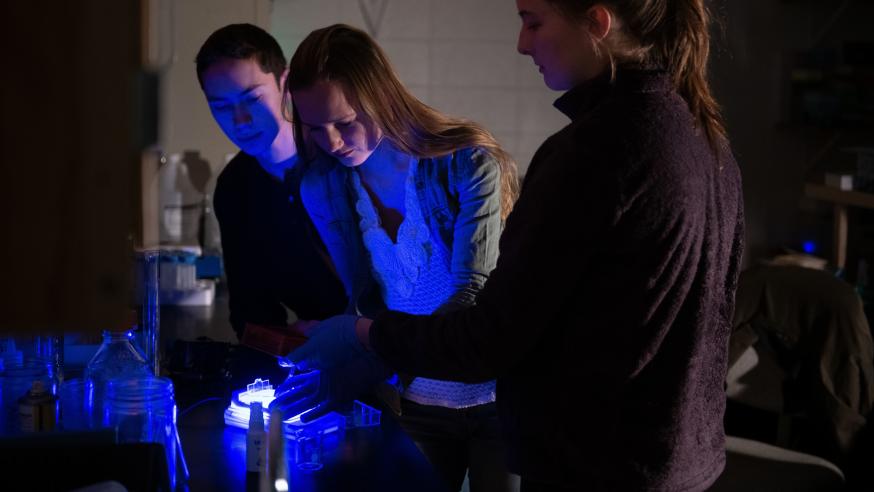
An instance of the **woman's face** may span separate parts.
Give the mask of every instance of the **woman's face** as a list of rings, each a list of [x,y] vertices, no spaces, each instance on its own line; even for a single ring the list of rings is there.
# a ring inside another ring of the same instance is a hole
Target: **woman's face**
[[[517,48],[521,54],[530,56],[543,75],[545,84],[552,90],[567,90],[592,77],[600,72],[602,61],[596,56],[586,22],[575,23],[560,15],[556,8],[545,0],[517,0],[518,13],[522,21]]]
[[[364,114],[357,111],[348,100],[342,86],[336,82],[319,81],[309,88],[295,91],[292,96],[299,120],[305,131],[322,150],[335,158],[342,164],[348,167],[353,167],[364,163],[377,147],[383,135],[382,130],[378,127]]]

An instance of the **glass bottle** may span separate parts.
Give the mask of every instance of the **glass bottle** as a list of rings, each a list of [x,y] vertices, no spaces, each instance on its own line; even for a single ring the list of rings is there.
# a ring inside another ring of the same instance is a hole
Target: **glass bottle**
[[[120,443],[155,443],[162,444],[164,448],[169,472],[170,490],[175,490],[177,463],[177,453],[181,453],[176,426],[176,408],[174,398],[173,384],[169,379],[151,376],[114,379],[109,381],[106,388],[105,406],[108,425],[118,429],[118,439]]]
[[[42,361],[30,359],[8,363],[4,362],[3,369],[0,373],[0,436],[5,436],[17,434],[22,430],[19,416],[18,399],[24,395],[32,386],[33,382],[39,381],[47,388],[53,388],[54,381],[50,365]]]

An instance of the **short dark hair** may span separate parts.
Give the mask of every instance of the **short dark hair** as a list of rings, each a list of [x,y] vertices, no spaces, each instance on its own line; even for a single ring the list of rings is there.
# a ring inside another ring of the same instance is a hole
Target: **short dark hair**
[[[195,59],[198,81],[203,85],[202,74],[213,64],[222,59],[255,59],[264,73],[273,73],[279,85],[281,76],[286,66],[286,60],[281,48],[275,38],[260,27],[250,24],[231,24],[217,30],[210,35],[201,47]]]

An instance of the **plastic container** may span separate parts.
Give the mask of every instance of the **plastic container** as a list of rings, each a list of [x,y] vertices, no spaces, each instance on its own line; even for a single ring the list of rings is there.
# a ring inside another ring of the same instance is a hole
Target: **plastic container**
[[[15,360],[12,364],[4,362],[2,371],[0,371],[0,435],[13,435],[20,434],[22,427],[19,414],[19,399],[31,389],[35,381],[40,381],[45,388],[49,388],[50,393],[55,393],[55,384],[51,364],[45,361],[24,359],[19,363]]]
[[[299,469],[306,472],[313,472],[323,468],[323,454],[337,447],[344,437],[347,428],[379,426],[382,412],[356,400],[349,411],[342,413],[330,412],[308,423],[301,422],[299,415],[283,421],[282,429],[287,448],[287,459]],[[248,385],[245,391],[241,390],[233,393],[231,404],[225,411],[224,418],[226,425],[247,429],[252,421],[251,409],[262,413],[262,419],[269,425],[270,415],[266,410],[274,398],[274,389],[268,380],[256,379],[253,383]]]
[[[162,159],[162,164],[159,170],[159,205],[161,210],[159,236],[161,244],[198,244],[198,237],[202,207],[202,201],[203,193],[199,192],[194,185],[189,170],[189,165],[185,160],[183,155],[174,153]]]
[[[350,410],[339,412],[345,417],[346,421],[345,425],[347,429],[370,427],[376,427],[380,425],[381,421],[381,411],[359,401],[355,399]]]
[[[87,385],[85,380],[81,378],[76,378],[63,381],[60,386],[59,393],[60,412],[59,417],[59,427],[63,430],[78,431],[87,430],[90,426],[92,405],[88,399]]]
[[[163,251],[160,260],[160,295],[159,293],[161,305],[209,306],[213,303],[215,295],[215,281],[211,279],[198,279],[197,270],[197,261],[201,254],[201,248],[195,246]]]
[[[132,343],[133,335],[131,331],[117,332],[105,330],[103,334],[103,343],[88,364],[84,374],[87,385],[86,390],[86,398],[90,405],[91,414],[90,427],[99,427],[108,425],[103,405],[106,394],[107,384],[110,380],[122,378],[139,378],[153,375],[144,354]]]
[[[59,335],[42,336],[0,337],[0,368],[23,365],[26,361],[34,361],[52,363],[51,373],[60,382],[63,363],[63,351],[64,337]]]
[[[172,383],[168,378],[147,377],[115,379],[108,382],[106,389],[105,411],[108,424],[116,428],[119,443],[158,443],[164,446],[170,481],[170,490],[176,490],[176,479],[177,453],[182,451],[177,448],[178,438],[176,426],[176,409]]]
[[[335,412],[330,412],[308,423],[303,423],[298,419],[285,423],[284,429],[289,449],[288,456],[290,462],[295,463],[300,471],[311,472],[319,470],[323,467],[323,453],[337,447],[345,435],[345,417]]]
[[[200,222],[199,229],[199,243],[205,255],[213,255],[220,257],[222,252],[220,230],[219,224],[213,208],[211,197],[211,193],[205,193],[203,196]]]
[[[51,392],[51,388],[46,386],[41,380],[34,380],[30,390],[18,400],[19,414],[19,422],[22,431],[27,433],[49,431],[54,430],[57,422],[58,408],[58,397]]]

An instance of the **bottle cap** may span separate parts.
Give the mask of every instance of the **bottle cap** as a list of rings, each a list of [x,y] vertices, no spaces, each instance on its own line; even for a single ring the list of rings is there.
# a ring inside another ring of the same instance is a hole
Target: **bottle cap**
[[[41,380],[36,380],[32,382],[32,386],[30,392],[34,396],[40,395],[46,393],[45,386]]]

